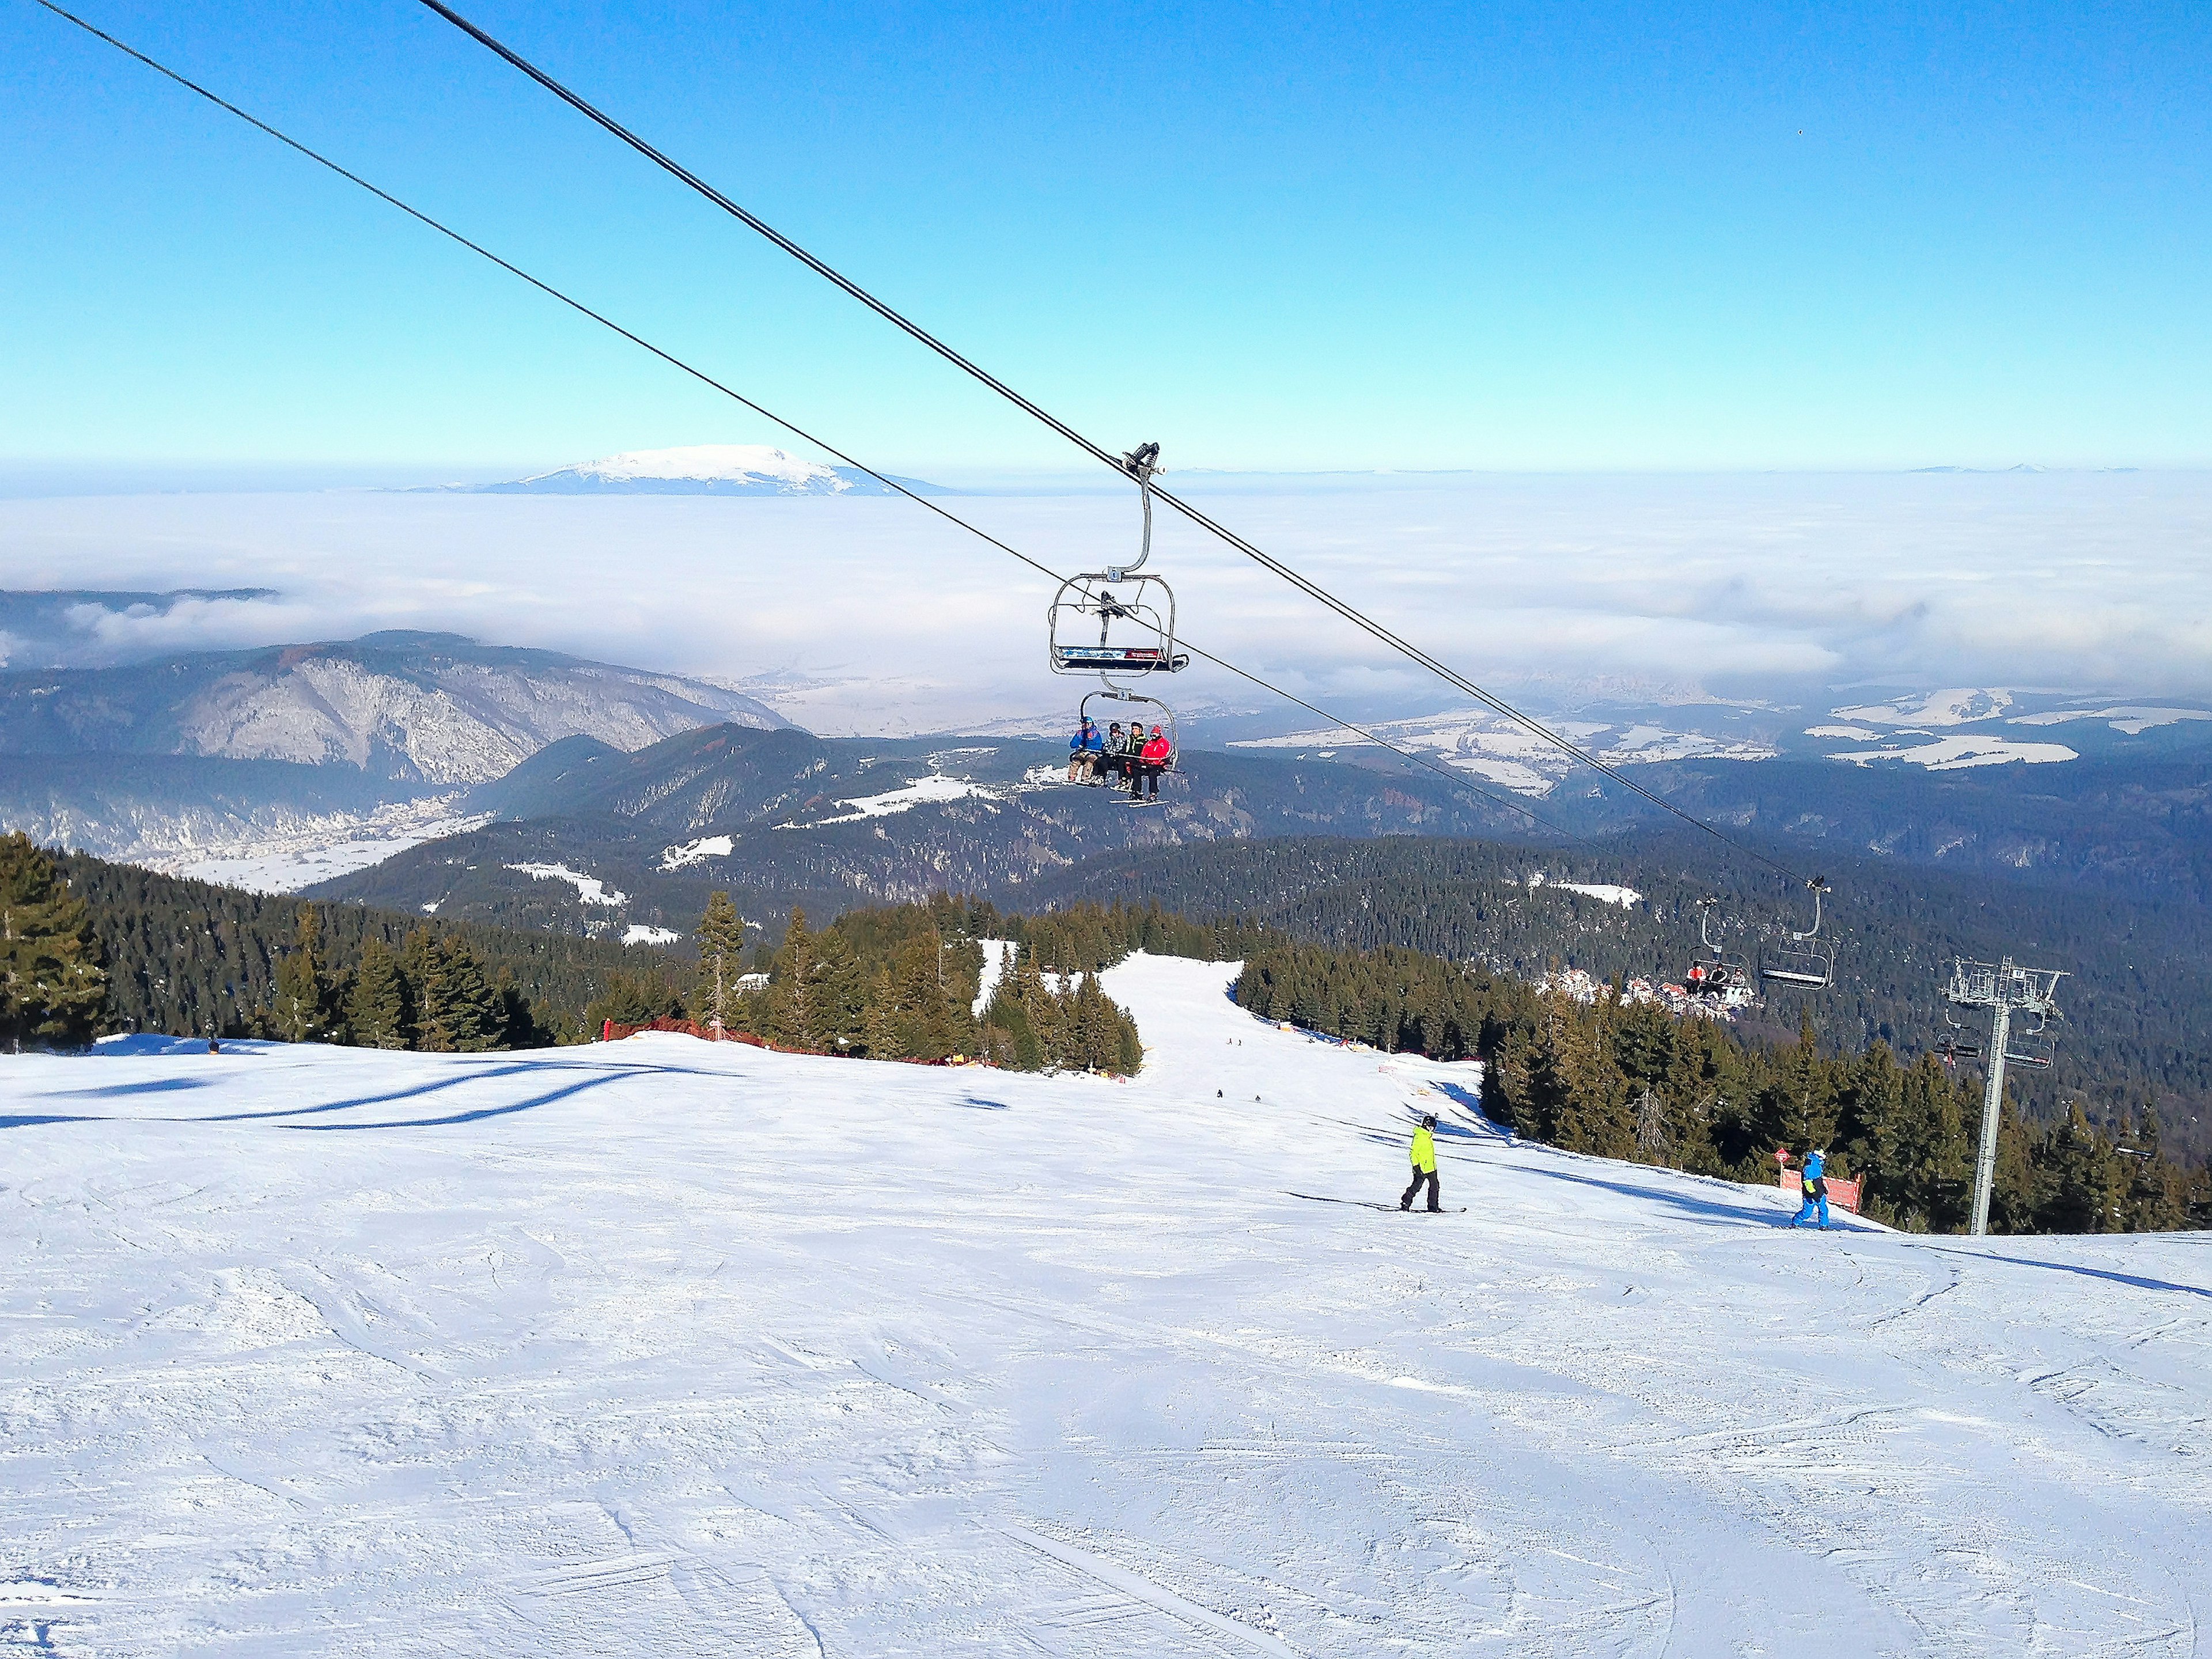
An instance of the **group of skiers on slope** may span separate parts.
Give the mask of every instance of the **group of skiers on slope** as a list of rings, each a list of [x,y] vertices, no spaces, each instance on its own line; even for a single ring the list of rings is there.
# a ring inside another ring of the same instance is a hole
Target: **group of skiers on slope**
[[[1425,1185],[1427,1190],[1427,1211],[1440,1213],[1440,1180],[1433,1133],[1438,1121],[1433,1114],[1423,1114],[1408,1148],[1413,1176],[1400,1201],[1399,1209],[1407,1212]],[[1803,1204],[1790,1226],[1801,1226],[1817,1215],[1817,1224],[1822,1231],[1831,1228],[1825,1170],[1825,1152],[1816,1149],[1808,1152],[1802,1173]]]
[[[1071,741],[1067,781],[1072,784],[1108,784],[1117,776],[1127,776],[1130,800],[1158,799],[1158,780],[1173,762],[1174,748],[1158,724],[1152,726],[1148,737],[1143,723],[1133,721],[1126,728],[1117,720],[1103,737],[1093,722],[1085,717]]]

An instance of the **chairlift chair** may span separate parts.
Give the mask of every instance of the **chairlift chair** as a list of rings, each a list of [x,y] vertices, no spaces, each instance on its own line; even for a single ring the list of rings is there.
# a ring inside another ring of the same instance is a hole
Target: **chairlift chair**
[[[1817,947],[1821,921],[1823,896],[1831,890],[1822,878],[1817,877],[1809,879],[1806,885],[1814,894],[1815,909],[1811,927],[1802,932],[1785,929],[1790,945],[1776,950],[1770,958],[1763,955],[1759,972],[1764,980],[1807,989],[1826,989],[1833,984],[1832,957]]]
[[[1966,1040],[1965,1026],[1947,1009],[1945,1018],[1949,1031],[1937,1043],[1935,1052],[1948,1066],[1960,1060],[1979,1059],[1983,1051],[1979,1043]]]
[[[1694,996],[1723,996],[1734,990],[1749,991],[1753,978],[1749,966],[1742,955],[1725,951],[1721,944],[1711,939],[1710,927],[1713,909],[1720,902],[1715,897],[1696,901],[1699,911],[1700,939],[1705,957],[1686,974],[1686,985]]]
[[[1049,666],[1057,673],[1134,676],[1179,672],[1188,665],[1189,655],[1175,648],[1175,598],[1164,578],[1124,571],[1080,574],[1064,581],[1048,608]]]
[[[1121,457],[1122,468],[1139,484],[1143,527],[1139,557],[1130,563],[1068,577],[1056,592],[1048,609],[1048,664],[1054,673],[1097,673],[1103,678],[1177,672],[1188,665],[1189,655],[1176,648],[1176,597],[1164,577],[1141,570],[1149,557],[1152,528],[1152,478],[1158,467],[1158,445],[1151,442]]]
[[[2054,1063],[2056,1034],[2049,1030],[2047,1019],[2039,1013],[2031,1013],[2024,1022],[2022,1029],[2008,1034],[2004,1058],[2007,1064],[2025,1066],[2033,1069],[2047,1069]]]
[[[1179,771],[1182,755],[1178,725],[1174,711],[1165,702],[1141,693],[1111,686],[1087,694],[1079,703],[1079,720],[1090,720],[1103,726],[1111,720],[1101,722],[1091,709],[1094,700],[1103,699],[1114,704],[1141,704],[1158,712],[1144,718],[1140,723],[1146,726],[1159,725],[1171,748],[1163,769],[1165,773]]]

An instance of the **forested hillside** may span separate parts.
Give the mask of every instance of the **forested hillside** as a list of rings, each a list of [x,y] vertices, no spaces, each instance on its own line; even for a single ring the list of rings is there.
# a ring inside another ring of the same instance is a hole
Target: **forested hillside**
[[[1561,965],[1596,975],[1678,980],[1698,951],[1697,900],[1718,894],[1736,925],[1729,943],[1752,953],[1810,919],[1801,894],[1703,837],[1562,851],[1487,842],[1395,837],[1376,840],[1309,838],[1221,844],[1095,858],[1054,878],[1000,893],[1000,902],[1035,908],[1095,899],[1148,899],[1191,918],[1228,917],[1302,939],[1359,947],[1402,945],[1533,980]],[[1838,984],[1827,993],[1772,992],[1766,1010],[1740,1023],[1745,1036],[1776,1043],[1795,1040],[1802,1004],[1832,1051],[1853,1053],[1878,1040],[1908,1055],[1931,1051],[1948,1031],[1938,988],[1954,954],[2067,969],[2057,1065],[2023,1088],[2032,1116],[2054,1121],[2077,1098],[2100,1122],[2156,1102],[2172,1146],[2197,1158],[2212,1148],[2212,919],[2203,907],[2180,899],[2125,901],[1860,859],[1836,859],[1820,866],[1835,885],[1823,934],[1833,939]],[[1626,907],[1566,889],[1565,883],[1629,886],[1640,896]]]
[[[786,1049],[860,1059],[935,1061],[974,1058],[1009,1069],[1134,1073],[1142,1064],[1142,1044],[1134,1022],[1100,989],[1096,972],[1127,952],[1108,939],[1091,906],[1008,929],[994,908],[940,895],[926,902],[849,911],[823,929],[811,928],[803,912],[793,912],[779,946],[753,948],[754,974],[738,975],[743,928],[726,894],[715,893],[696,933],[700,960],[690,975],[622,976],[587,1012],[588,1021],[631,1027],[665,1018],[748,1034]],[[1015,942],[981,1007],[987,941],[1005,940],[1011,931]]]
[[[1959,1231],[1967,1215],[1980,1090],[1929,1056],[1902,1064],[1885,1042],[1845,1056],[1824,1050],[1807,1016],[1797,1039],[1778,1048],[1743,1042],[1726,1025],[1602,997],[1592,1006],[1504,975],[1395,947],[1369,951],[1284,944],[1255,951],[1237,981],[1238,1001],[1256,1013],[1393,1051],[1484,1060],[1480,1105],[1492,1120],[1565,1149],[1751,1182],[1774,1178],[1776,1150],[1827,1149],[1830,1175],[1863,1178],[1875,1218],[1913,1231]],[[2166,1231],[2212,1220],[2212,1171],[2186,1171],[2164,1157],[2158,1115],[2148,1108],[2102,1130],[2075,1107],[2054,1125],[2033,1126],[2008,1105],[2002,1127],[1990,1224],[1996,1232]]]
[[[109,980],[110,1023],[115,1028],[185,1035],[243,1034],[258,1029],[274,1006],[282,962],[299,945],[301,912],[312,910],[324,968],[339,980],[356,970],[372,945],[395,960],[404,959],[418,934],[426,943],[415,951],[462,946],[490,988],[507,987],[532,1009],[533,1030],[581,1030],[583,1012],[617,972],[664,961],[661,952],[558,935],[458,923],[352,905],[317,904],[175,878],[71,853],[55,859],[76,893],[88,902]]]

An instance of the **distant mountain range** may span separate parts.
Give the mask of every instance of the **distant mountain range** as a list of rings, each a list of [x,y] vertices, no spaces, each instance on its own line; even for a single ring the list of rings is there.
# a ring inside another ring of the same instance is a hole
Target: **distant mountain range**
[[[821,495],[888,495],[895,493],[870,474],[854,467],[827,465],[795,458],[778,447],[750,445],[702,445],[622,453],[571,465],[525,478],[483,485],[439,487],[458,493],[501,495],[647,495],[765,496]],[[897,478],[897,483],[918,494],[952,494],[920,480]]]
[[[134,754],[348,765],[376,777],[437,786],[471,784],[501,776],[555,739],[584,732],[627,750],[702,724],[731,722],[770,728],[785,723],[764,703],[704,682],[599,663],[553,652],[483,646],[458,635],[389,630],[345,641],[185,654],[130,666],[90,670],[0,672],[0,754]]]
[[[249,857],[279,846],[303,852],[366,836],[372,860],[421,836],[422,823],[451,817],[464,789],[505,775],[561,738],[580,738],[624,752],[704,725],[779,728],[782,719],[755,699],[702,681],[599,663],[553,652],[486,646],[445,633],[383,632],[352,641],[183,654],[119,668],[0,672],[0,827],[100,854],[185,868]]]
[[[635,928],[690,929],[711,889],[729,889],[749,919],[781,918],[794,903],[831,914],[858,904],[1021,885],[1102,851],[1285,834],[1498,834],[1520,821],[1442,777],[1380,774],[1363,764],[1193,751],[1156,808],[1132,809],[1118,791],[1065,784],[1065,745],[1016,739],[961,743],[826,739],[798,731],[720,726],[683,733],[636,753],[621,755],[580,737],[554,746],[506,778],[471,792],[460,805],[500,821],[414,848],[384,863],[308,890],[316,896],[599,936]]]

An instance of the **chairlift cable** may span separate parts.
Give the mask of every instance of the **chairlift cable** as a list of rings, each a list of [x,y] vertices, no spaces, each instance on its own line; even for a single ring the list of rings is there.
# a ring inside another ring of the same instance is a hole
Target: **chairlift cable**
[[[933,352],[1126,478],[1123,460],[996,376],[754,214],[441,0],[421,0],[421,3],[601,128]],[[1177,495],[1155,485],[1154,494],[1188,520],[1376,639],[1534,736],[1742,854],[1798,882],[1802,874],[1641,785],[1567,738],[1482,687]]]
[[[1067,580],[1051,568],[764,406],[694,366],[215,93],[50,0],[34,0],[49,11],[507,272],[549,297],[664,362],[1025,565],[1058,584]],[[1456,787],[1524,817],[1539,826],[1572,841],[1588,842],[1589,838],[1566,830],[1519,803],[1471,783],[1465,775],[1310,702],[1222,658],[1184,641],[1191,653],[1338,726],[1450,781]]]

